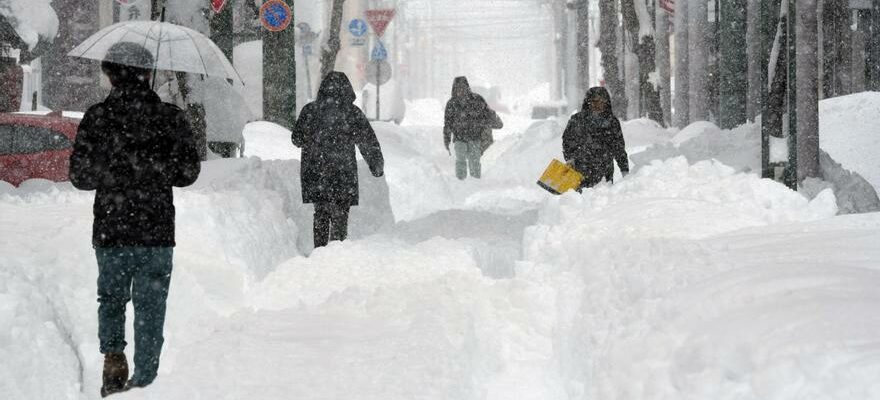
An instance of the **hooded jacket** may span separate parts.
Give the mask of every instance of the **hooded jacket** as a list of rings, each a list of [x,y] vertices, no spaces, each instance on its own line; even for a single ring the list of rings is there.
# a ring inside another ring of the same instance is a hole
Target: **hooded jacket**
[[[613,181],[614,164],[615,160],[623,173],[629,173],[629,167],[624,138],[619,120],[615,116],[611,107],[611,100],[608,91],[602,87],[593,87],[587,91],[581,111],[572,116],[563,134],[563,152],[565,160],[572,163],[575,168],[584,175],[583,187],[590,187],[600,182],[603,178],[608,181]],[[593,113],[589,104],[595,98],[602,99],[606,105],[605,111],[600,114]]]
[[[483,97],[472,92],[466,77],[456,77],[453,83],[452,96],[446,105],[444,124],[444,145],[448,146],[451,141],[460,142],[458,141],[482,142],[484,133],[488,129],[502,129],[503,124],[496,112],[490,109]]]
[[[303,203],[331,203],[344,206],[357,205],[359,199],[357,165],[355,146],[359,148],[373,175],[378,177],[383,175],[384,161],[380,146],[374,131],[365,115],[354,103],[356,97],[350,81],[344,73],[334,71],[327,75],[322,82],[316,100],[303,108],[294,126],[291,139],[294,145],[302,148],[301,182]]]
[[[195,145],[194,134],[182,110],[175,106],[165,103],[143,82],[128,82],[114,88],[105,101],[89,108],[79,126],[70,160],[70,178],[73,185],[81,190],[96,190],[94,205],[93,246],[100,247],[141,246],[148,247],[169,247],[175,245],[173,192],[172,186],[182,187],[192,184],[198,177],[200,170],[199,156]]]

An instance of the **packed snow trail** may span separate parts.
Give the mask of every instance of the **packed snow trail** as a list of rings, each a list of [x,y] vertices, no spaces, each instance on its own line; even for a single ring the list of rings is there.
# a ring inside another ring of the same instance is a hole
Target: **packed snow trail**
[[[160,377],[147,389],[116,395],[120,399],[267,399],[290,398],[317,399],[526,399],[879,398],[876,376],[880,369],[880,298],[874,289],[880,284],[880,214],[837,217],[833,195],[827,190],[811,201],[779,185],[713,162],[688,163],[683,157],[652,163],[613,185],[602,185],[579,195],[549,196],[533,183],[550,157],[558,156],[559,122],[526,123],[501,134],[486,158],[486,178],[481,182],[455,180],[437,128],[377,126],[387,161],[386,180],[361,179],[366,199],[352,216],[353,239],[313,251],[307,245],[311,210],[296,203],[298,163],[293,149],[280,160],[221,160],[208,162],[199,184],[175,193],[178,209],[178,237]],[[0,188],[0,220],[5,240],[0,246],[0,305],[0,350],[0,392],[11,398],[97,399],[101,360],[97,350],[94,255],[89,243],[92,193],[74,191],[69,185],[29,182],[21,189]],[[624,127],[630,146],[643,147],[672,136],[635,120]],[[277,150],[290,139],[266,134],[251,147]]]

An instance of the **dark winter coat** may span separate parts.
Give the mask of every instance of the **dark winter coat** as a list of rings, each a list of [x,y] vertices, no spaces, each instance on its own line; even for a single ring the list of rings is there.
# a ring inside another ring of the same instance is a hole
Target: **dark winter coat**
[[[611,100],[607,90],[601,87],[593,87],[587,93],[581,111],[572,116],[563,134],[563,152],[565,160],[572,163],[575,168],[584,175],[583,187],[590,187],[600,182],[603,178],[608,181],[612,181],[614,170],[613,161],[617,162],[622,173],[629,173],[629,167],[625,144],[619,120],[615,117],[611,108]],[[597,115],[591,111],[590,103],[594,97],[602,98],[607,106],[604,113]]]
[[[503,127],[503,123],[495,111],[491,110],[483,97],[472,92],[466,77],[456,77],[453,84],[452,96],[446,105],[444,127],[444,145],[448,148],[450,142],[466,141],[471,142],[487,142],[486,131],[491,135],[491,129],[499,129]]]
[[[182,187],[192,184],[200,173],[200,164],[191,129],[184,114],[178,107],[165,103],[144,83],[130,83],[113,89],[105,101],[91,107],[85,114],[80,124],[70,159],[70,179],[74,186],[83,190],[96,190],[94,208],[93,245],[97,247],[166,247],[175,245],[174,217],[172,186]]]
[[[302,148],[301,178],[303,203],[331,203],[350,206],[357,205],[359,198],[357,164],[355,146],[359,148],[373,175],[378,177],[383,175],[384,161],[379,142],[368,120],[362,111],[354,105],[355,93],[346,75],[340,72],[332,72],[322,81],[318,94],[317,100],[304,106],[291,134],[294,146]]]

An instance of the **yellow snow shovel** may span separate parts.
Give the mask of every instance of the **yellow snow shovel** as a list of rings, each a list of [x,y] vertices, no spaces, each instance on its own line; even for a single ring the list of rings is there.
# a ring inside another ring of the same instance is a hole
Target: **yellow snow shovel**
[[[554,159],[546,169],[537,184],[546,190],[557,195],[565,192],[569,190],[576,189],[580,186],[584,176],[570,165]]]

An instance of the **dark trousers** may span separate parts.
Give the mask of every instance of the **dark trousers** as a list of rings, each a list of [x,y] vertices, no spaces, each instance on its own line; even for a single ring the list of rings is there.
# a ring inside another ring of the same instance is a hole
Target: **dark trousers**
[[[134,309],[134,337],[135,343],[133,384],[144,385],[151,383],[157,375],[161,350],[164,341],[163,330],[172,263],[173,247],[120,247],[118,248],[95,248],[99,270],[97,285],[99,306],[98,312],[100,351],[104,353],[115,353],[122,352],[127,344],[125,340],[125,312],[128,301],[132,300]]]
[[[315,208],[314,223],[313,227],[314,231],[314,248],[326,246],[331,240],[342,241],[346,239],[349,213],[349,206],[330,203],[316,203]]]

